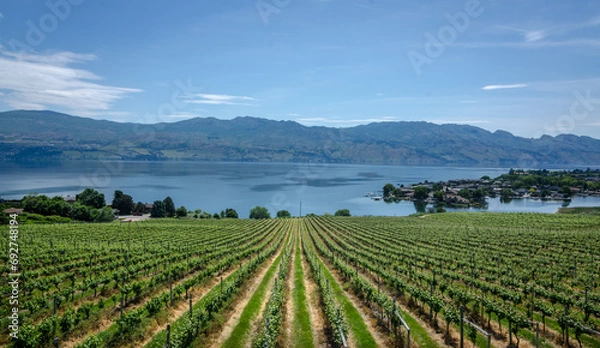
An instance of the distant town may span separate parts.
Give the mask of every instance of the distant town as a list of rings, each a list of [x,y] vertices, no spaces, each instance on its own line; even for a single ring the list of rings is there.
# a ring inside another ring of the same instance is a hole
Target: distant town
[[[503,201],[509,201],[515,199],[524,199],[569,201],[575,196],[591,196],[600,197],[600,169],[588,169],[584,170],[562,171],[536,170],[517,170],[511,169],[508,173],[495,178],[484,176],[478,179],[459,179],[436,182],[425,181],[407,186],[402,185],[386,184],[380,194],[367,193],[368,196],[375,200],[394,201],[403,200],[418,201],[440,207],[481,207],[486,205],[486,197],[499,197]]]

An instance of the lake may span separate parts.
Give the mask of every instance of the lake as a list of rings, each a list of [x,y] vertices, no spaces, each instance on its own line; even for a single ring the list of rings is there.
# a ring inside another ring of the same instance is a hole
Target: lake
[[[247,217],[251,208],[258,205],[267,207],[273,217],[277,211],[285,209],[294,215],[313,213],[317,214],[332,213],[339,209],[349,209],[353,215],[376,215],[399,216],[414,214],[417,210],[412,202],[387,203],[366,197],[366,193],[380,191],[386,183],[409,185],[427,180],[474,179],[487,175],[493,178],[508,172],[509,168],[471,168],[314,164],[246,163],[166,162],[132,162],[85,161],[79,162],[44,163],[4,163],[0,176],[0,197],[7,199],[19,199],[32,192],[49,195],[73,196],[89,186],[104,194],[108,204],[112,199],[114,191],[119,190],[132,196],[134,201],[151,202],[170,196],[178,207],[182,205],[189,210],[199,209],[213,213],[229,208],[235,209],[241,217]],[[552,213],[562,206],[562,202],[546,202],[530,200],[514,200],[509,203],[502,203],[497,199],[488,199],[487,211],[527,211]],[[569,206],[600,206],[600,198],[590,197],[575,197]],[[479,209],[458,209],[462,211],[475,211]]]

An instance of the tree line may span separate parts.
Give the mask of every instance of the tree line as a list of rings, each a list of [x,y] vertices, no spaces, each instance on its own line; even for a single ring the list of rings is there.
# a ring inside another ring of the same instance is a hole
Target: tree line
[[[218,213],[211,214],[201,210],[188,211],[184,205],[177,208],[172,198],[168,197],[162,200],[155,200],[151,205],[140,202],[134,203],[133,197],[120,190],[115,190],[111,204],[107,205],[105,195],[91,188],[87,188],[75,196],[74,201],[66,200],[62,196],[49,197],[45,195],[31,194],[24,197],[21,201],[17,201],[10,204],[1,204],[0,208],[17,207],[23,208],[25,214],[21,215],[22,221],[37,222],[68,222],[72,221],[93,222],[109,222],[114,221],[118,215],[138,215],[149,214],[153,218],[181,218],[214,219],[239,218],[238,212],[232,208],[228,208]],[[271,215],[266,207],[256,206],[250,210],[249,219],[270,219]],[[291,212],[285,210],[281,210],[276,213],[276,218],[292,218]],[[351,216],[349,209],[341,209],[335,212],[335,216]],[[8,221],[0,220],[3,225]],[[1,214],[0,218],[5,218],[5,214]]]

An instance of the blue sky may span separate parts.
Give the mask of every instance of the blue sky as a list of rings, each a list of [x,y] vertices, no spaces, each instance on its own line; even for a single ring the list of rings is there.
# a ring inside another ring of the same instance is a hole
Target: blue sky
[[[294,120],[303,124],[343,127],[382,121],[422,120],[438,123],[472,124],[492,131],[502,129],[524,137],[538,137],[544,134],[570,133],[600,137],[600,1],[532,0],[528,1],[505,0],[429,1],[367,0],[285,0],[165,1],[24,0],[4,2],[0,7],[0,110],[23,109],[48,109],[88,117],[126,122],[172,122],[197,116],[227,119],[247,115],[279,120]]]

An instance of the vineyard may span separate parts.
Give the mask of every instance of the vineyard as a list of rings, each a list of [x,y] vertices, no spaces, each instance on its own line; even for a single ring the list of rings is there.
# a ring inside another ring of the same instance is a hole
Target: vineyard
[[[592,215],[550,215],[526,213],[451,213],[397,218],[371,217],[324,217],[254,220],[153,220],[134,223],[19,225],[19,327],[17,340],[9,338],[11,285],[3,281],[1,309],[2,322],[0,346],[15,347],[440,347],[600,347],[600,218]],[[10,264],[8,243],[2,243],[2,277],[9,280]],[[1,232],[5,242],[10,239],[8,227]]]

